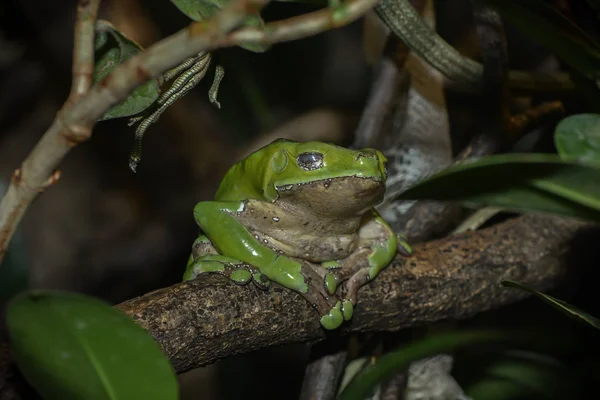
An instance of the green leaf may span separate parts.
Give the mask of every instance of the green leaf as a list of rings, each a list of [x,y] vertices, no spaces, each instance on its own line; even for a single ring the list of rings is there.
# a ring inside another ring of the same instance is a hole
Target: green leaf
[[[168,360],[162,353],[158,345],[148,333],[122,312],[97,299],[77,294],[51,291],[30,291],[15,297],[9,305],[7,313],[7,324],[11,339],[11,344],[17,364],[30,384],[47,400],[61,399],[84,400],[127,400],[131,399],[160,400],[178,400],[178,386],[174,372]]]
[[[170,0],[181,12],[194,21],[203,21],[211,17],[232,0]],[[260,28],[264,27],[264,22],[258,13],[245,18],[239,26],[255,27]],[[247,45],[240,45],[240,47],[253,52],[259,53],[264,52],[270,48],[270,45],[254,44],[249,44]]]
[[[580,309],[561,300],[528,287],[513,281],[506,280],[502,281],[502,285],[521,289],[539,298],[545,302],[551,305],[568,316],[577,320],[587,323],[597,329],[600,329],[600,319],[597,318]]]
[[[600,76],[600,45],[587,35],[576,25],[542,0],[479,0],[493,7],[507,21],[514,25],[532,39],[544,46],[587,77],[593,80],[598,84]]]
[[[123,63],[142,50],[141,46],[132,40],[126,37],[107,21],[99,20],[96,25],[95,48],[95,62],[94,83],[98,82],[109,74],[119,65]],[[127,99],[108,110],[100,120],[105,120],[138,114],[153,104],[157,99],[160,93],[160,89],[157,80],[151,79],[134,90]]]
[[[401,349],[387,354],[378,359],[375,364],[367,367],[348,384],[339,396],[337,400],[362,400],[366,398],[378,383],[390,377],[396,372],[406,368],[411,363],[435,354],[451,351],[455,349],[480,342],[487,342],[507,339],[507,335],[496,332],[461,332],[440,334],[422,339],[409,344]]]
[[[559,153],[565,157],[571,157],[586,161],[600,162],[600,114],[579,114],[566,117],[556,126],[554,140]]]
[[[590,219],[600,222],[600,167],[575,160],[562,159],[556,154],[503,154],[490,156],[453,165],[399,194],[396,199],[408,200],[417,199],[428,199],[446,201],[459,201],[468,206],[492,206],[519,212],[541,212]]]
[[[517,351],[513,350],[506,352],[483,369],[483,375],[464,390],[469,397],[476,399],[496,400],[535,399],[552,399],[581,398],[582,392],[580,383],[571,372],[569,368],[550,356],[529,351]]]

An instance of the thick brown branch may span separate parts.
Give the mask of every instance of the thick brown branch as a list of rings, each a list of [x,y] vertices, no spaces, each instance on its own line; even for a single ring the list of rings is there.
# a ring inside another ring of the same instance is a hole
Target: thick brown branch
[[[526,296],[520,291],[503,287],[498,283],[504,279],[519,281],[540,290],[546,290],[558,285],[564,278],[567,270],[568,252],[575,236],[591,226],[583,222],[552,217],[527,216],[513,219],[485,230],[460,235],[416,246],[414,256],[407,260],[399,258],[372,283],[362,289],[354,318],[342,331],[392,331],[446,319],[459,319],[522,299]],[[262,291],[252,286],[239,287],[217,274],[156,291],[117,305],[154,336],[179,373],[232,355],[283,344],[319,340],[325,337],[316,313],[301,296],[280,288]]]

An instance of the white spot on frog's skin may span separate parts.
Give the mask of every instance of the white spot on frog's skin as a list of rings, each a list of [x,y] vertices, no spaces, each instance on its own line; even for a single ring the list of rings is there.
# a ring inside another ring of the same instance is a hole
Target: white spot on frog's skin
[[[272,218],[274,222],[279,222],[280,219],[278,217],[274,217]]]
[[[235,211],[239,212],[243,212],[245,210],[245,206],[244,202],[241,202],[239,208]]]
[[[267,239],[263,239],[263,243],[268,244],[268,240]]]

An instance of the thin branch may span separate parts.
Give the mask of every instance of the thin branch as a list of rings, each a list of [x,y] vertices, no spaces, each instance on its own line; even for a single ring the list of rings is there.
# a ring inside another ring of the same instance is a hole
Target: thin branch
[[[5,195],[0,203],[0,264],[3,259],[11,239],[18,225],[28,206],[38,194],[58,180],[60,176],[59,171],[54,171],[55,165],[48,168],[39,165],[34,157],[35,148],[31,155],[26,159],[21,168],[14,171],[11,183]],[[94,68],[94,31],[100,0],[78,0],[77,11],[74,33],[74,45],[72,69],[72,85],[69,97],[63,108],[65,110],[72,106],[77,100],[88,92],[92,82],[92,76]],[[91,125],[78,127],[82,134],[90,134]],[[57,120],[63,111],[58,113]]]
[[[586,251],[598,252],[593,245],[587,246],[584,239],[594,240],[598,231],[588,231],[590,225],[584,222],[555,217],[525,216],[480,231],[461,234],[415,246],[415,255],[408,259],[399,257],[371,283],[362,288],[353,320],[339,333],[379,331],[395,331],[408,327],[424,325],[441,320],[466,318],[480,312],[518,301],[527,296],[524,292],[500,286],[500,281],[506,279],[515,280],[543,291],[565,283],[565,275],[577,264],[580,268],[585,259],[593,260],[597,255],[589,255]],[[239,286],[216,274],[161,289],[116,306],[132,317],[156,339],[179,373],[234,355],[283,344],[321,340],[326,338],[314,309],[298,294],[276,287],[263,291],[252,286]],[[577,250],[572,247],[576,242]]]
[[[77,14],[75,27],[72,72],[72,81],[71,92],[68,100],[72,103],[87,93],[93,82],[94,62],[94,32],[100,0],[79,0],[77,7]]]
[[[318,34],[328,30],[344,26],[360,18],[368,11],[378,4],[380,0],[349,0],[333,8],[328,8],[275,22],[268,23],[262,28],[245,27],[232,32],[216,44],[216,47],[224,47],[245,44],[270,44],[295,40]]]
[[[243,29],[228,35],[248,14],[255,14],[271,0],[234,0],[213,17],[205,21],[192,23],[186,28],[157,43],[118,67],[73,104],[65,104],[52,124],[31,152],[20,169],[15,171],[11,184],[0,204],[0,263],[3,258],[15,229],[33,200],[48,186],[56,181],[60,175],[55,170],[61,161],[71,149],[91,136],[91,127],[111,106],[122,101],[137,87],[151,78],[159,75],[199,52],[255,40],[261,43],[271,43],[302,38],[322,32],[330,28],[340,27],[357,19],[376,4],[378,0],[353,0],[332,9],[327,9],[273,23],[267,24],[262,33],[249,29]],[[85,70],[78,68],[74,81],[80,84],[86,75]],[[97,0],[82,0],[80,4],[97,4]],[[88,13],[87,24],[95,13]]]

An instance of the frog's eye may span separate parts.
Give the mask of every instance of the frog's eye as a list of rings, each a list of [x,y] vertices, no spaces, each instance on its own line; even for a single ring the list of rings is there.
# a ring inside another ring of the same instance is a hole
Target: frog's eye
[[[315,170],[321,168],[323,164],[323,154],[315,152],[307,152],[300,154],[297,158],[297,162],[299,166],[303,169],[307,171]]]

